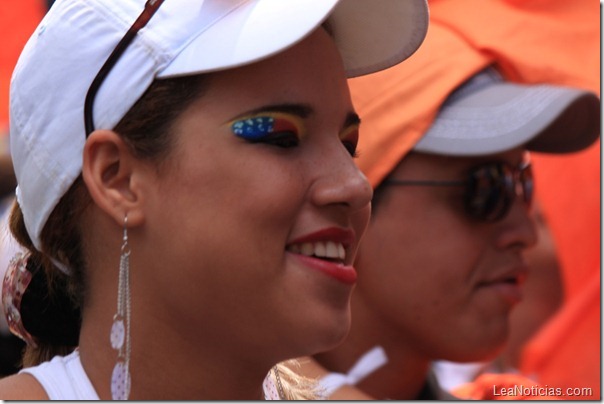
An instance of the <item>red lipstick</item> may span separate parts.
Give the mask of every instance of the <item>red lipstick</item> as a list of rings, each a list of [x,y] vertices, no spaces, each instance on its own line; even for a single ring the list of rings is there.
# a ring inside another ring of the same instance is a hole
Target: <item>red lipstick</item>
[[[357,277],[357,273],[352,264],[352,257],[349,251],[349,247],[355,242],[356,238],[354,230],[333,227],[328,228],[299,237],[287,244],[287,251],[296,257],[305,266],[320,271],[334,279],[346,284],[355,284]],[[334,255],[334,251],[339,252]],[[326,250],[330,250],[329,254]]]

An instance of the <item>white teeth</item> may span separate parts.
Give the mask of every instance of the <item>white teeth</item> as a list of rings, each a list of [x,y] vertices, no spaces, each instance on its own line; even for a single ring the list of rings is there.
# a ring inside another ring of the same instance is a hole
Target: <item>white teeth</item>
[[[346,251],[343,245],[340,243],[330,241],[326,242],[304,243],[297,245],[292,245],[288,247],[288,250],[294,253],[297,253],[308,256],[313,256],[321,258],[337,259],[342,261],[345,260],[346,255]]]
[[[325,244],[323,243],[315,243],[314,246],[314,255],[318,257],[325,257],[332,258],[327,255],[327,248]]]
[[[307,256],[315,254],[314,253],[314,248],[312,244],[310,243],[305,243],[301,245],[300,251],[303,255],[307,255]]]
[[[331,258],[339,258],[339,255],[338,246],[333,242],[330,241],[326,243],[326,256],[327,256]]]

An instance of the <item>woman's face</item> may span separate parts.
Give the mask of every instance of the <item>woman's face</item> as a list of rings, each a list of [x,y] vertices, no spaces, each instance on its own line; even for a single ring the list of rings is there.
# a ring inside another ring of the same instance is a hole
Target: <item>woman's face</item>
[[[356,265],[359,270],[359,283],[355,292],[353,310],[358,302],[380,313],[381,326],[419,354],[432,359],[446,359],[456,361],[481,360],[502,348],[508,334],[509,313],[520,298],[520,286],[527,270],[521,251],[535,243],[535,229],[526,207],[520,197],[516,198],[509,213],[498,222],[480,222],[467,216],[463,204],[463,187],[427,186],[386,186],[362,244]],[[522,162],[523,150],[517,149],[506,153],[482,158],[450,158],[414,153],[405,158],[393,172],[389,178],[400,180],[465,180],[471,167],[490,161],[506,161],[516,167]]]
[[[179,118],[175,128],[176,144],[165,170],[160,172],[146,199],[145,238],[145,275],[132,283],[145,282],[154,316],[179,331],[182,339],[207,347],[214,343],[213,354],[224,348],[241,359],[257,356],[268,362],[311,353],[332,347],[344,337],[349,327],[349,300],[357,274],[351,266],[360,240],[369,219],[372,189],[352,160],[357,140],[358,119],[351,103],[341,59],[330,37],[321,29],[299,44],[276,56],[255,64],[209,75],[207,91]],[[133,260],[138,246],[132,244]]]

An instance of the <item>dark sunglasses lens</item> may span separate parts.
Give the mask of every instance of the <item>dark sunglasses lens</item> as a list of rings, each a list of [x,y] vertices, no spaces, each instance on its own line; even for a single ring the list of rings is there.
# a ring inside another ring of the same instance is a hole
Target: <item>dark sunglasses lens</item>
[[[510,208],[515,194],[513,178],[511,170],[505,165],[501,164],[491,164],[478,167],[472,171],[466,192],[465,201],[466,210],[470,216],[477,220],[490,222],[498,220],[505,216]]]
[[[530,164],[523,168],[520,172],[520,181],[522,185],[523,195],[523,199],[527,207],[531,208],[534,195],[534,185],[532,169]]]

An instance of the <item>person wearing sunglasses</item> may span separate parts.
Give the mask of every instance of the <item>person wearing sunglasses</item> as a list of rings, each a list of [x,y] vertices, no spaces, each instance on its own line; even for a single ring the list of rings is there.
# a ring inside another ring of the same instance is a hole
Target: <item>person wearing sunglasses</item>
[[[422,42],[427,30],[428,14],[426,0],[339,1],[335,0],[148,0],[60,0],[53,5],[25,47],[12,76],[10,141],[18,184],[10,229],[25,251],[12,260],[3,283],[3,305],[11,330],[28,342],[22,372],[0,381],[0,398],[9,399],[261,400],[315,397],[312,383],[278,363],[332,348],[345,337],[350,325],[349,302],[357,274],[352,263],[369,218],[372,189],[354,162],[360,120],[351,101],[346,79],[391,67],[410,56]]]
[[[344,342],[335,349],[314,356],[315,362],[304,363],[309,374],[320,377],[326,396],[335,399],[373,398],[378,399],[452,399],[452,395],[440,388],[431,368],[432,362],[439,359],[462,362],[491,360],[503,349],[509,334],[509,315],[522,298],[522,285],[531,272],[523,253],[538,241],[531,211],[535,188],[529,152],[563,153],[581,150],[595,141],[599,133],[600,104],[595,94],[577,89],[548,85],[524,85],[506,81],[492,65],[471,76],[446,98],[433,123],[408,154],[390,162],[392,169],[384,175],[369,175],[375,186],[372,217],[355,262],[360,276],[352,298],[352,328]],[[371,173],[368,159],[384,150],[378,142],[360,149],[360,153],[367,153],[364,170]],[[512,382],[537,384],[526,378],[514,377]]]

